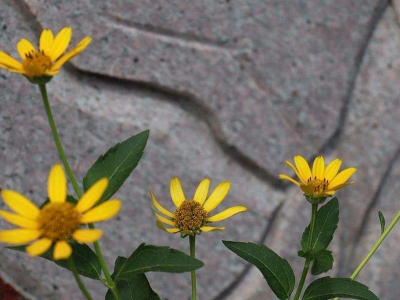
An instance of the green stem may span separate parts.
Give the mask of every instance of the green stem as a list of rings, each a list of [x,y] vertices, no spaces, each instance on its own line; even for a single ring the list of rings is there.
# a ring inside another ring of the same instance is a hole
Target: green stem
[[[192,300],[196,300],[197,299],[196,292],[196,272],[197,271],[193,270],[191,272],[192,294]],[[195,235],[189,235],[190,251],[190,256],[194,258],[195,258]]]
[[[90,294],[86,288],[79,275],[75,264],[72,258],[70,257],[67,259],[69,267],[80,289],[84,295],[86,299],[90,300],[94,300],[93,299]]]
[[[294,298],[293,300],[298,300],[300,296],[307,276],[311,261],[312,260],[306,259],[303,269],[299,284]],[[310,249],[312,245],[312,241],[314,232],[316,217],[318,206],[318,204],[312,204],[312,212],[310,225],[310,229],[308,239],[307,250],[311,250]]]
[[[64,167],[78,197],[79,199],[83,194],[80,188],[69,164],[66,157],[58,132],[57,128],[55,124],[52,112],[48,98],[46,86],[45,84],[39,84],[39,86],[49,123],[52,133],[60,158],[63,163]],[[102,269],[107,281],[107,285],[112,291],[114,295],[117,300],[122,300],[118,293],[115,286],[114,282],[111,277],[110,273],[106,265],[105,260],[100,247],[99,243],[97,241],[93,243],[94,245],[95,251],[99,261]],[[88,224],[91,229],[95,228],[93,224]]]

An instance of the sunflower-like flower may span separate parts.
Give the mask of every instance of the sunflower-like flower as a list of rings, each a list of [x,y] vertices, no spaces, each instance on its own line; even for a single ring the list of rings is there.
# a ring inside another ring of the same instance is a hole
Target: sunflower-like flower
[[[225,229],[225,227],[220,227],[208,226],[209,223],[221,221],[231,217],[236,214],[248,210],[243,206],[234,206],[212,216],[207,215],[212,211],[223,201],[230,189],[230,182],[224,181],[218,185],[207,199],[210,183],[210,179],[206,178],[201,181],[197,188],[192,200],[186,198],[179,179],[175,177],[171,179],[170,186],[170,192],[172,201],[176,207],[175,214],[169,211],[159,204],[151,190],[150,192],[153,203],[156,209],[165,216],[155,213],[157,219],[156,226],[170,233],[176,233],[180,232],[182,237],[189,235],[193,236],[202,232],[216,231]],[[167,228],[163,225],[170,226]]]
[[[24,75],[34,83],[38,83],[36,79],[51,79],[52,76],[57,74],[59,70],[65,63],[84,50],[88,46],[91,41],[91,37],[86,37],[79,42],[77,46],[68,51],[67,53],[63,54],[67,48],[70,42],[72,34],[72,29],[68,27],[64,27],[54,38],[53,32],[47,28],[43,30],[40,37],[38,50],[26,39],[21,39],[17,44],[17,49],[22,61],[21,63],[4,52],[0,51],[0,67],[6,69],[7,71],[19,73]]]
[[[358,170],[355,168],[348,168],[338,173],[342,162],[339,158],[335,159],[325,167],[325,162],[323,156],[316,157],[313,163],[312,171],[307,161],[302,156],[298,155],[294,157],[294,164],[286,160],[285,162],[295,173],[300,180],[301,181],[297,181],[285,174],[280,174],[279,178],[287,180],[300,187],[309,202],[314,203],[321,203],[328,197],[334,195],[335,191],[342,188],[347,185],[354,183],[346,181]]]
[[[91,186],[81,198],[76,205],[66,201],[67,197],[67,180],[61,165],[55,164],[51,170],[48,179],[48,194],[49,202],[40,209],[24,196],[14,191],[8,190],[2,190],[1,194],[6,204],[13,212],[0,210],[0,216],[10,223],[21,228],[0,231],[0,241],[14,245],[32,243],[26,247],[26,252],[32,256],[37,256],[43,254],[54,244],[53,258],[56,260],[69,258],[72,252],[72,248],[68,242],[73,240],[83,243],[90,243],[98,240],[102,235],[103,231],[99,229],[94,229],[80,228],[84,224],[104,221],[116,215],[120,209],[121,205],[121,201],[116,199],[110,200],[95,207],[94,206],[100,199],[108,186],[108,182],[107,178],[101,179]]]

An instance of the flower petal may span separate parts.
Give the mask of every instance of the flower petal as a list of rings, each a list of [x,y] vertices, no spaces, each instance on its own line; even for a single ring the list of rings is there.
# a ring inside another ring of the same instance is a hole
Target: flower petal
[[[156,222],[156,226],[160,229],[161,229],[169,233],[176,233],[182,231],[178,228],[166,228],[161,222],[157,220]]]
[[[173,202],[177,208],[180,207],[180,206],[184,200],[186,200],[181,184],[179,178],[175,177],[171,179],[170,186],[170,191],[171,197]]]
[[[226,230],[224,229],[227,227],[216,227],[208,226],[204,226],[200,228],[202,232],[218,231]]]
[[[312,177],[315,178],[322,180],[324,179],[325,169],[325,164],[323,156],[319,156],[315,158],[313,165],[312,173]]]
[[[203,204],[207,197],[210,184],[210,179],[206,178],[202,180],[198,186],[194,195],[193,200],[203,205]]]
[[[18,61],[6,53],[1,51],[0,52],[0,67],[4,68],[9,71],[17,72],[21,73],[25,72],[23,70],[22,63]]]
[[[166,218],[156,213],[154,213],[158,220],[163,223],[168,225],[175,226],[175,222],[172,220]]]
[[[103,233],[103,231],[99,229],[77,229],[79,230],[75,230],[72,235],[73,239],[79,242],[84,243],[91,243],[96,241],[100,239]]]
[[[83,214],[83,215],[80,219],[81,224],[99,222],[107,220],[115,216],[119,211],[121,207],[122,203],[121,201],[116,199],[112,199],[105,202],[90,210]]]
[[[233,206],[235,207],[231,207],[211,217],[207,218],[207,222],[216,222],[224,220],[233,216],[234,215],[247,210],[247,208],[243,206]]]
[[[40,237],[42,233],[41,231],[33,229],[11,229],[13,230],[8,230],[0,231],[0,241],[11,244],[22,244],[30,242]]]
[[[88,210],[90,209],[100,200],[108,186],[108,180],[107,178],[103,178],[99,180],[88,189],[80,199],[77,204],[75,208],[78,212],[83,213]]]
[[[25,250],[31,256],[38,256],[42,254],[48,250],[51,246],[52,244],[52,240],[47,238],[42,238],[38,240],[27,246]]]
[[[203,206],[206,211],[210,212],[218,206],[223,200],[226,196],[229,191],[230,187],[230,182],[228,181],[224,181],[218,185],[207,200]]]
[[[17,49],[19,54],[23,61],[24,60],[25,60],[28,54],[34,52],[32,53],[36,53],[36,50],[34,46],[29,41],[25,39],[21,39],[17,44]]]
[[[53,259],[55,260],[66,259],[70,257],[72,253],[72,247],[65,241],[57,241],[55,245],[53,255]]]
[[[324,178],[329,182],[336,176],[339,170],[342,163],[342,161],[338,158],[334,160],[326,167],[325,172]]]
[[[347,182],[346,181],[358,170],[355,168],[349,168],[342,171],[334,177],[330,183],[329,182],[328,190],[335,190],[339,189],[338,187]]]
[[[70,60],[84,50],[90,43],[92,39],[91,37],[86,37],[79,42],[78,45],[73,48],[66,53],[57,60],[53,65],[51,70],[54,71],[58,71],[58,69],[62,67],[66,62]]]
[[[40,37],[39,44],[39,51],[44,52],[45,55],[49,56],[51,48],[52,48],[54,40],[54,37],[52,31],[48,29],[43,29],[43,30]]]
[[[48,179],[48,194],[50,202],[57,203],[62,203],[66,201],[67,193],[67,180],[65,174],[61,165],[59,164],[55,164],[52,168],[49,174]]]
[[[15,212],[20,215],[27,218],[32,219],[36,219],[36,218],[39,214],[39,209],[32,202],[22,195],[14,191],[8,190],[2,190],[1,195],[8,207]]]
[[[295,180],[287,175],[285,174],[280,174],[279,177],[280,179],[284,179],[289,181],[293,183],[298,186],[300,186],[300,183]]]
[[[64,53],[68,46],[70,42],[72,34],[72,30],[70,27],[66,27],[62,29],[61,29],[54,39],[52,47],[50,51],[49,50],[49,55],[51,59],[51,61],[55,61]]]
[[[12,224],[23,228],[32,229],[37,229],[39,225],[38,224],[35,220],[16,214],[11,213],[7,211],[0,210],[0,216],[8,222]]]
[[[171,218],[173,218],[175,217],[174,214],[169,211],[160,205],[156,199],[152,191],[150,191],[150,194],[152,198],[152,201],[154,205],[157,209],[158,210],[165,215]]]
[[[294,161],[297,169],[297,173],[296,171],[293,167],[291,168],[295,170],[296,174],[303,183],[306,183],[307,181],[312,175],[310,167],[308,163],[305,159],[305,158],[299,155],[297,155],[294,157]]]

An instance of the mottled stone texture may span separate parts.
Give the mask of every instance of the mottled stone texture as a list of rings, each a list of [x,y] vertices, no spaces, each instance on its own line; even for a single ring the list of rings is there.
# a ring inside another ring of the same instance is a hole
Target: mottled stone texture
[[[227,231],[201,235],[198,239],[197,254],[207,265],[198,272],[198,299],[275,299],[257,269],[250,268],[222,245],[221,240],[239,240],[265,243],[292,263],[298,275],[304,262],[296,257],[300,237],[309,217],[309,207],[298,190],[277,180],[278,173],[290,171],[283,161],[298,153],[309,158],[321,153],[330,160],[338,156],[344,160],[344,167],[356,166],[355,185],[338,192],[341,210],[340,224],[332,245],[335,255],[335,265],[329,275],[349,276],[381,232],[376,212],[383,211],[389,223],[399,208],[400,144],[400,29],[397,11],[400,7],[399,1],[359,0],[296,1],[269,0],[205,0],[133,1],[1,0],[0,21],[0,49],[16,56],[15,44],[22,36],[36,41],[43,27],[57,31],[65,26],[73,27],[73,44],[88,34],[94,39],[86,51],[72,60],[48,85],[50,99],[67,153],[77,177],[81,178],[94,161],[112,145],[146,129],[151,129],[150,139],[141,163],[117,195],[124,200],[124,209],[118,217],[102,225],[106,232],[101,244],[111,268],[117,255],[126,256],[142,242],[169,246],[188,251],[188,240],[159,231],[154,225],[148,190],[153,189],[159,200],[172,209],[168,189],[170,177],[180,176],[186,192],[190,196],[200,180],[208,175],[214,188],[219,181],[230,180],[233,188],[220,209],[237,204],[248,205],[249,211],[225,222]],[[45,199],[48,170],[58,159],[37,88],[31,85],[21,76],[0,70],[0,125],[0,186],[20,191],[39,204]],[[70,274],[46,261],[10,251],[0,246],[0,272],[29,298],[42,300],[61,299],[82,299]],[[396,285],[400,275],[396,248],[400,230],[396,227],[359,277],[382,299],[400,299],[400,292]],[[165,274],[149,274],[150,282],[163,299],[188,299],[190,287],[188,274]],[[106,291],[98,283],[87,280],[95,299],[101,299]]]

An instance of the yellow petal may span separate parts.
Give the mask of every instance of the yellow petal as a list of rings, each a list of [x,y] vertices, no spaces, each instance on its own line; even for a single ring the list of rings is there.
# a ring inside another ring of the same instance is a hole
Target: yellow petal
[[[160,229],[169,233],[175,233],[180,232],[180,229],[178,228],[166,228],[161,222],[157,220],[156,222],[156,226]]]
[[[205,232],[216,231],[220,231],[225,230],[225,227],[216,227],[208,226],[204,226],[200,228],[201,230],[201,231]]]
[[[96,241],[100,239],[103,233],[103,231],[99,229],[77,229],[79,230],[75,230],[72,235],[73,239],[79,242],[84,243],[91,243]]]
[[[32,229],[37,229],[39,225],[36,221],[30,218],[27,218],[23,216],[11,213],[7,211],[0,210],[0,216],[6,220],[8,222],[12,224],[23,228]]]
[[[298,155],[297,154],[294,158],[294,160],[297,170],[296,174],[303,183],[306,183],[307,181],[312,175],[310,167],[307,161],[302,156]]]
[[[30,242],[40,237],[42,233],[38,230],[32,229],[11,229],[13,230],[8,230],[0,231],[0,241],[11,244],[22,244]]]
[[[342,171],[332,179],[333,180],[329,183],[328,190],[336,190],[339,188],[336,186],[339,186],[345,183],[357,170],[356,168],[349,168]]]
[[[49,174],[48,181],[48,194],[50,202],[56,203],[61,203],[65,202],[67,195],[67,180],[65,174],[61,165],[59,164],[55,164],[52,168]]]
[[[52,47],[50,51],[49,50],[49,55],[51,59],[51,61],[55,61],[64,53],[68,46],[70,42],[72,34],[72,29],[68,27],[65,27],[58,33],[54,39]]]
[[[32,202],[22,195],[14,191],[8,190],[2,190],[1,195],[8,207],[15,212],[20,215],[27,218],[32,219],[36,219],[36,218],[39,214],[39,209]]]
[[[170,186],[170,192],[172,200],[176,207],[180,207],[180,206],[184,200],[186,200],[181,184],[179,178],[175,177],[171,179]]]
[[[175,225],[174,221],[173,221],[162,216],[156,213],[154,213],[159,221],[163,223],[168,225],[175,226]]]
[[[174,218],[174,214],[169,211],[160,205],[156,199],[152,191],[150,191],[150,196],[151,194],[152,201],[154,205],[157,209],[158,210],[165,215],[171,218]]]
[[[121,207],[122,203],[121,201],[116,199],[112,199],[105,202],[90,210],[83,214],[83,215],[80,219],[81,224],[99,222],[107,220],[115,216],[119,211]]]
[[[211,212],[214,209],[221,203],[226,196],[229,191],[230,187],[230,182],[228,181],[224,181],[217,186],[210,196],[206,201],[203,207],[207,212]]]
[[[70,257],[72,253],[72,247],[65,241],[57,241],[55,245],[53,255],[53,259],[55,260],[66,259]]]
[[[325,179],[329,182],[336,176],[339,170],[342,163],[343,162],[339,159],[335,159],[326,167],[325,172],[325,176],[324,174]]]
[[[53,241],[47,238],[42,238],[38,240],[27,246],[25,250],[31,256],[38,256],[42,254],[48,250],[51,246]]]
[[[77,55],[85,49],[90,43],[92,39],[93,38],[87,37],[86,37],[78,43],[78,45],[73,48],[66,53],[57,60],[53,65],[51,70],[56,72],[68,61]]]
[[[0,51],[0,67],[4,68],[9,71],[18,72],[23,72],[23,70],[21,62],[18,61],[7,54],[7,53]]]
[[[100,200],[108,186],[108,180],[107,178],[103,178],[99,180],[89,188],[81,198],[77,204],[75,208],[78,212],[83,213],[88,210],[90,209]]]
[[[207,222],[216,222],[224,220],[233,216],[234,215],[247,210],[247,208],[243,206],[235,206],[227,209],[211,217],[207,218]]]
[[[313,165],[312,174],[313,178],[316,178],[322,180],[324,179],[325,169],[325,164],[323,156],[319,156],[315,158]]]
[[[298,186],[300,186],[300,183],[295,180],[287,175],[285,174],[280,174],[279,177],[280,179],[284,179],[289,181],[293,183]]]
[[[17,44],[17,49],[19,54],[23,61],[24,60],[25,60],[27,55],[30,53],[36,53],[36,50],[34,46],[29,41],[25,39],[21,39]]]
[[[43,29],[42,33],[40,37],[39,46],[40,51],[43,51],[45,55],[47,55],[49,56],[51,48],[52,48],[54,40],[54,37],[52,31],[48,29]]]
[[[206,178],[201,181],[196,190],[193,200],[203,205],[203,204],[207,197],[210,184],[210,179]]]

